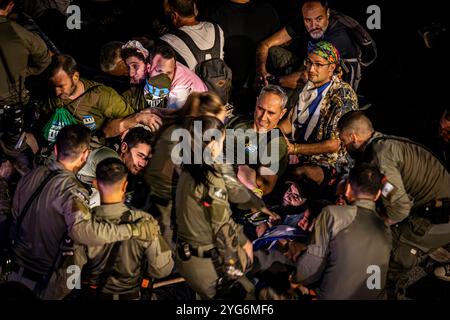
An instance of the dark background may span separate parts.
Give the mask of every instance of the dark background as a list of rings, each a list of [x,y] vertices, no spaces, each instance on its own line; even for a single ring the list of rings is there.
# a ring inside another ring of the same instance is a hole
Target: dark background
[[[368,6],[375,4],[381,8],[381,30],[369,30],[378,45],[378,58],[376,62],[363,70],[363,77],[358,94],[363,96],[361,104],[372,104],[368,111],[373,120],[376,129],[387,133],[405,136],[421,141],[426,140],[441,112],[448,103],[446,96],[448,89],[449,58],[442,45],[431,49],[427,48],[418,30],[433,23],[441,23],[446,27],[448,18],[443,1],[431,0],[419,3],[411,1],[342,1],[333,0],[329,1],[331,8],[342,12],[356,19],[364,26],[369,16],[366,12]],[[102,2],[84,0],[72,2],[81,7],[82,30],[67,30],[65,18],[57,14],[48,13],[36,21],[62,52],[72,54],[79,63],[97,69],[100,47],[108,41],[117,40],[125,41],[135,36],[156,36],[161,29],[161,24],[167,24],[162,12],[162,0],[143,1],[135,0],[117,0]],[[298,19],[300,15],[300,1],[290,0],[268,0],[278,12],[282,24],[292,19]],[[199,0],[198,5],[201,16],[208,7],[222,1],[218,0]],[[448,38],[448,31],[445,39],[444,44]]]

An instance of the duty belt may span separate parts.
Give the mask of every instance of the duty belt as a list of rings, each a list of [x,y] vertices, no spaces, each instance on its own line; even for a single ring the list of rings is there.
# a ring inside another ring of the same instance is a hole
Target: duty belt
[[[105,293],[102,292],[97,294],[99,295],[97,296],[98,300],[135,300],[140,299],[140,292],[136,292],[119,294]]]
[[[450,222],[450,199],[445,198],[443,199],[437,199],[423,206],[415,208],[411,211],[411,214],[422,218],[429,219],[431,223],[436,224],[444,224]]]
[[[12,264],[12,271],[16,273],[25,278],[35,282],[38,282],[42,280],[44,276],[44,274],[39,273],[26,268],[14,262]]]
[[[183,260],[188,260],[191,256],[195,256],[199,258],[213,258],[217,256],[217,251],[214,244],[196,247],[191,246],[189,243],[182,241],[178,241],[177,244],[178,252],[180,256]]]

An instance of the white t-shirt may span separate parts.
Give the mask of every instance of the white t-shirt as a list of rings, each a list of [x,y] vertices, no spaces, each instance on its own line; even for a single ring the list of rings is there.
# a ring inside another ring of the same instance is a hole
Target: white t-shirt
[[[179,29],[187,33],[201,50],[207,50],[212,48],[214,44],[215,38],[215,32],[213,23],[207,22],[201,22],[197,24],[192,26],[184,26]],[[181,39],[176,36],[172,34],[168,33],[161,37],[161,39],[171,45],[184,59],[187,65],[190,70],[194,70],[197,64],[197,62],[194,56],[191,51],[188,47]],[[224,36],[222,30],[219,25],[220,41],[221,46],[220,49],[220,58],[223,59],[224,55],[223,51],[224,43]],[[204,60],[210,59],[212,57],[208,57]]]

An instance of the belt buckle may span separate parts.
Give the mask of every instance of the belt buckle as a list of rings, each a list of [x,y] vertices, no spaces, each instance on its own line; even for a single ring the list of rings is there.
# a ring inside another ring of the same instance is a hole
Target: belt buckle
[[[177,247],[179,256],[184,261],[188,261],[191,257],[191,251],[189,243],[185,242],[180,242]]]

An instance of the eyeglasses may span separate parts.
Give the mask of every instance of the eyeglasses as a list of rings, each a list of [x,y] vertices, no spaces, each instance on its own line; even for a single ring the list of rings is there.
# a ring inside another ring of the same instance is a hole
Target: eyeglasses
[[[313,62],[309,59],[307,57],[304,61],[304,66],[308,69],[312,67],[313,66],[317,68],[318,69],[329,65],[333,63],[324,64],[315,62]]]

